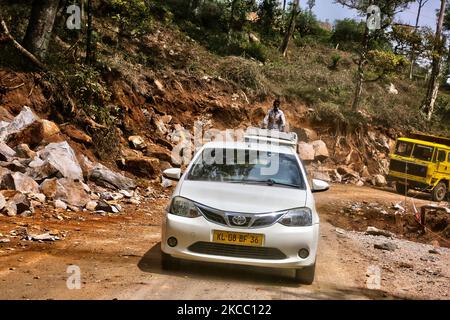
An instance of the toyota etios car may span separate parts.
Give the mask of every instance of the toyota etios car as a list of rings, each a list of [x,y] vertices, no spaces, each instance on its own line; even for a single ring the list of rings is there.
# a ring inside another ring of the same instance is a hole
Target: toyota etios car
[[[204,145],[194,157],[183,175],[180,169],[168,169],[163,173],[166,178],[179,181],[171,199],[162,229],[162,268],[173,268],[181,259],[268,267],[295,269],[295,278],[300,283],[311,284],[314,279],[316,257],[319,235],[319,218],[315,208],[313,192],[326,191],[329,187],[327,183],[319,180],[312,180],[312,187],[309,186],[305,170],[294,148],[284,145],[277,145],[251,141],[249,142],[211,142]]]

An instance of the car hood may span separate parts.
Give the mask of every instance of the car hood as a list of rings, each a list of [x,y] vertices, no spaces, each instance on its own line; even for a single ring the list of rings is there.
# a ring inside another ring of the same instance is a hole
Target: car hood
[[[219,210],[226,211],[249,213],[262,213],[279,211],[299,207],[306,206],[307,194],[306,190],[292,188],[279,186],[272,186],[248,184],[195,181],[191,181],[185,180],[182,184],[179,195],[193,201]]]

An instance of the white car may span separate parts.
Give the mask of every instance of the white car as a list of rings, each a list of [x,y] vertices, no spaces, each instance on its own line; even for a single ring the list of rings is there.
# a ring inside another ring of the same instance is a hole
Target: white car
[[[312,189],[309,185],[305,169],[294,148],[284,145],[275,145],[251,142],[211,142],[204,145],[194,157],[183,175],[180,169],[172,168],[164,172],[165,177],[174,180],[179,180],[171,199],[162,229],[162,267],[168,269],[177,266],[180,259],[257,266],[295,269],[295,279],[300,283],[311,284],[314,279],[316,257],[319,235],[319,221],[312,192],[326,191],[329,187],[327,183],[319,180],[312,180]],[[234,161],[229,160],[234,153]]]

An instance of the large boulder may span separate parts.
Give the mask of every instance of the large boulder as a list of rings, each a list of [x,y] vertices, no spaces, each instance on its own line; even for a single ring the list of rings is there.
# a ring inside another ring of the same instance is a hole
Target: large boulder
[[[16,156],[16,152],[12,149],[6,144],[5,143],[0,141],[0,161],[8,161],[12,158]]]
[[[132,173],[137,176],[146,178],[153,177],[160,172],[159,163],[160,163],[158,159],[149,157],[126,157],[128,158],[123,158],[118,161],[118,165],[123,169],[127,171]]]
[[[5,141],[10,135],[14,133],[19,132],[27,127],[31,124],[39,119],[29,107],[25,106],[22,110],[8,125],[1,127],[0,132],[0,141]]]
[[[4,183],[3,182],[6,178],[11,172],[9,169],[2,167],[0,167],[0,185]]]
[[[34,158],[36,156],[36,152],[32,151],[27,144],[18,144],[20,145],[16,146],[14,151],[16,152],[17,157],[21,158],[30,159]]]
[[[39,185],[31,178],[24,174],[20,172],[13,172],[15,173],[10,173],[5,176],[2,180],[2,184],[1,185],[2,189],[16,190],[25,193],[39,193]]]
[[[88,159],[85,155],[80,155],[78,159],[86,179],[94,182],[98,185],[101,186],[114,189],[125,190],[136,189],[136,184],[132,179],[128,178],[117,172],[111,170],[99,163],[94,163]]]
[[[88,174],[88,179],[94,182],[98,185],[104,187],[125,190],[136,189],[136,183],[131,179],[126,177],[118,172],[114,172],[106,167],[100,164],[96,164],[90,171]]]
[[[58,174],[58,170],[50,163],[48,161],[44,161],[38,157],[37,156],[29,163],[27,171],[28,176],[32,177],[34,180],[38,181],[42,181],[50,177],[56,176]]]
[[[317,134],[314,130],[306,128],[294,128],[293,131],[297,133],[299,141],[308,142],[310,142],[318,140],[318,136]]]
[[[46,120],[39,120],[34,122],[22,130],[11,134],[8,136],[7,140],[8,146],[15,147],[20,144],[27,144],[33,147],[37,146],[41,143],[49,142],[53,142],[59,137],[61,141],[62,137],[57,135],[61,132],[59,128],[54,122]]]
[[[313,145],[310,144],[305,142],[299,142],[298,147],[298,151],[300,158],[304,161],[311,161],[315,159],[315,151]]]
[[[38,152],[38,158],[43,161],[40,164],[38,159],[34,159],[37,160],[33,167],[35,171],[39,172],[39,170],[52,172],[51,167],[58,173],[58,176],[75,180],[83,181],[83,175],[82,170],[74,152],[68,143],[65,141],[58,143],[50,143],[43,149]]]
[[[13,159],[10,161],[0,161],[0,166],[4,168],[6,168],[14,172],[18,171],[24,173],[27,171],[27,162],[22,159]]]
[[[316,140],[311,143],[314,149],[315,154],[314,156],[315,160],[323,161],[329,157],[329,153],[326,144],[321,140]]]
[[[385,177],[383,175],[379,174],[375,175],[374,175],[372,179],[372,184],[379,187],[382,187],[387,185],[387,181]]]
[[[42,193],[48,198],[55,200],[60,200],[70,205],[80,207],[84,207],[90,200],[90,195],[86,192],[85,187],[82,182],[66,178],[57,179],[56,177],[51,179],[47,179],[41,183],[40,188]]]
[[[33,208],[27,196],[19,192],[16,192],[6,203],[4,209],[5,213],[9,216],[14,216],[18,214],[20,214],[26,211],[33,211]]]
[[[84,132],[73,125],[69,124],[68,124],[62,127],[63,134],[64,133],[65,134],[73,140],[77,142],[86,144],[88,145],[92,143],[92,138]]]
[[[172,158],[172,152],[167,149],[155,144],[151,145],[150,144],[145,152],[144,151],[145,156],[158,159],[161,161],[169,162],[170,163],[174,163],[173,159]]]
[[[140,136],[136,135],[128,137],[128,140],[131,148],[138,150],[141,150],[146,148],[146,144],[144,139]]]
[[[331,182],[332,180],[328,172],[326,171],[312,171],[311,173],[311,177],[314,179],[322,180],[327,182]]]

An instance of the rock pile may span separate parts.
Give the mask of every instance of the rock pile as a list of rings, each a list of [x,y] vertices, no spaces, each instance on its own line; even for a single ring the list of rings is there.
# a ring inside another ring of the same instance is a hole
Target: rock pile
[[[388,162],[385,155],[391,148],[389,139],[382,135],[373,132],[369,132],[364,142],[366,150],[374,156],[370,164],[372,169],[369,171],[368,164],[363,166],[361,155],[355,149],[351,149],[347,154],[344,149],[337,145],[333,147],[333,152],[329,151],[327,144],[335,143],[335,139],[328,136],[324,136],[320,140],[318,134],[313,130],[305,128],[293,128],[299,137],[298,152],[300,157],[308,167],[308,171],[314,179],[319,179],[330,182],[349,184],[354,184],[358,186],[369,184],[379,187],[383,187],[388,184],[384,175],[388,173]],[[375,159],[382,159],[375,163]],[[378,169],[373,170],[374,166]]]
[[[52,204],[57,209],[77,211],[82,210],[116,213],[120,212],[122,208],[117,201],[121,199],[138,203],[140,198],[133,180],[111,170],[99,163],[92,163],[84,154],[78,157],[69,144],[60,133],[59,127],[51,121],[43,120],[36,116],[30,108],[24,107],[20,113],[10,121],[0,121],[0,212],[9,216],[21,215],[25,216],[32,215],[35,207],[39,207],[46,202]],[[100,192],[93,191],[88,185],[89,180],[99,187]],[[114,193],[105,190],[104,188],[113,189]]]

